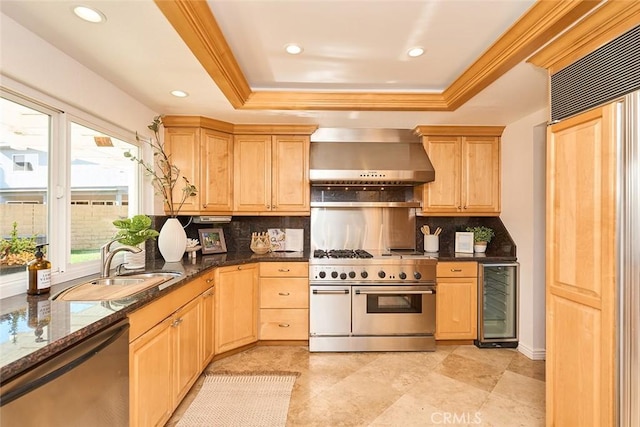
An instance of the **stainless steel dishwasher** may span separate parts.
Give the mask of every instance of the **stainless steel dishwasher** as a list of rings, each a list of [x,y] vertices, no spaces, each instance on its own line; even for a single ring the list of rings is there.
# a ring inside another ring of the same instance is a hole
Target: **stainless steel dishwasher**
[[[0,385],[0,426],[93,426],[127,426],[129,417],[128,350],[129,325],[127,319],[100,331],[61,353],[56,355],[17,377]]]

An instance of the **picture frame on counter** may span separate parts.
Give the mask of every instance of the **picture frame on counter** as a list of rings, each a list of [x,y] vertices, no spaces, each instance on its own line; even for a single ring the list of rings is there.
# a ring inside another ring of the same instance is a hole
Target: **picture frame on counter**
[[[474,245],[474,232],[456,232],[455,239],[455,253],[473,253],[474,251],[473,245]]]
[[[209,229],[199,229],[199,240],[201,244],[202,248],[202,254],[208,254],[223,253],[227,252],[225,240],[223,230],[222,228],[213,228]]]

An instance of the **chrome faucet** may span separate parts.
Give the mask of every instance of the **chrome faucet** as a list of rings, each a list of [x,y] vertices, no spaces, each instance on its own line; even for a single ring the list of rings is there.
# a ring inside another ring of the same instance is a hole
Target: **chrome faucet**
[[[135,253],[141,252],[140,248],[135,246],[123,245],[112,250],[111,249],[112,244],[118,240],[113,239],[101,247],[100,251],[101,257],[101,266],[100,277],[103,278],[109,277],[109,275],[111,268],[111,264],[112,260],[116,253],[124,251]]]

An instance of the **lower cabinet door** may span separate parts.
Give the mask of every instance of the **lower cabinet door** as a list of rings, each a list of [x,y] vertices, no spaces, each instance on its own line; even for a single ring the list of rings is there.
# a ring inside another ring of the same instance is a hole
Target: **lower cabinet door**
[[[189,390],[191,386],[198,377],[202,363],[200,355],[200,313],[201,301],[199,297],[182,307],[173,317],[172,325],[173,345],[175,358],[173,363],[174,373],[174,407],[176,407]]]
[[[162,425],[169,419],[173,409],[173,393],[171,381],[172,361],[171,353],[172,353],[171,319],[167,319],[144,334],[130,344],[130,425],[134,427],[138,426],[142,427]]]
[[[308,309],[260,309],[260,329],[259,336],[261,340],[307,340],[309,336],[308,319]]]

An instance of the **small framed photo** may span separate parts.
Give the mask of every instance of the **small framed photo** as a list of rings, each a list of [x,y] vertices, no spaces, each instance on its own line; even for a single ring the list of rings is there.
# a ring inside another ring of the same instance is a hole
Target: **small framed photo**
[[[200,243],[202,247],[202,255],[206,254],[223,253],[227,252],[226,245],[222,228],[214,228],[212,229],[199,229],[199,237]]]
[[[455,241],[455,253],[473,253],[474,251],[473,247],[474,243],[474,232],[456,232]]]

